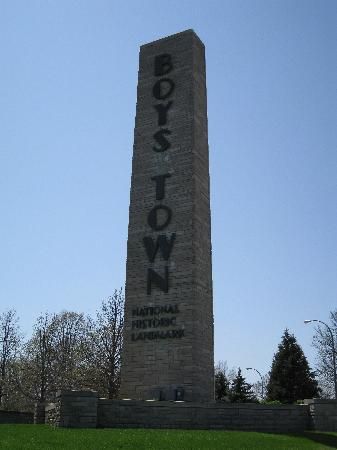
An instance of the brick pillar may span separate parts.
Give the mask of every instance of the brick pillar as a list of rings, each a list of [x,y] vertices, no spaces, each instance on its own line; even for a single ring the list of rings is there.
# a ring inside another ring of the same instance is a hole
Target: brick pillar
[[[56,425],[61,427],[82,428],[96,428],[97,424],[97,411],[98,393],[94,391],[85,391],[63,390],[58,392],[56,401],[57,409],[57,417],[55,421]]]
[[[44,402],[39,402],[35,404],[34,411],[34,424],[44,424],[45,422],[45,409],[46,403]]]
[[[208,401],[214,398],[213,326],[209,181],[209,165],[207,123],[207,110],[204,45],[192,30],[188,30],[142,46],[140,52],[130,201],[126,276],[126,294],[124,340],[121,375],[121,398],[171,400]]]
[[[311,424],[312,428],[316,431],[337,432],[337,401],[330,399],[322,399],[316,398],[314,399],[305,399],[304,402],[305,404],[309,405],[310,410]]]

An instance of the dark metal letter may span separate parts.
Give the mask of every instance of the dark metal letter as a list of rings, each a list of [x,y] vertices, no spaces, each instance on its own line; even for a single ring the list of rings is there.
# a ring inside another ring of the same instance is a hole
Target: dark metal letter
[[[166,124],[167,122],[167,115],[168,111],[172,105],[173,101],[169,101],[165,106],[162,102],[162,104],[154,105],[154,107],[156,110],[158,114],[158,126],[162,126]]]
[[[160,200],[164,199],[165,195],[165,179],[171,177],[171,174],[167,173],[165,174],[152,177],[150,179],[156,182],[156,200]]]
[[[149,295],[151,294],[151,290],[152,284],[153,283],[159,287],[163,292],[167,293],[168,291],[168,268],[166,265],[165,270],[165,278],[160,276],[158,273],[153,270],[149,268],[148,270],[147,277],[147,294]]]
[[[148,215],[148,223],[151,228],[155,231],[160,231],[167,227],[171,220],[172,216],[172,212],[170,208],[164,205],[157,205],[152,209]],[[158,216],[156,211],[161,210],[165,211],[166,215],[166,219],[162,224],[158,224]]]
[[[171,145],[171,143],[166,139],[165,135],[170,135],[171,133],[171,131],[167,129],[160,129],[160,130],[156,132],[153,136],[156,141],[159,143],[161,147],[159,147],[153,146],[153,150],[157,152],[163,152],[169,149]]]
[[[169,257],[173,247],[175,239],[176,234],[172,233],[169,240],[166,235],[159,235],[155,243],[153,238],[149,236],[143,238],[143,242],[147,253],[148,258],[151,263],[154,262],[158,249],[160,249],[163,259],[167,261]]]
[[[169,97],[172,93],[174,89],[175,85],[173,81],[171,79],[167,78],[164,78],[160,79],[154,84],[152,92],[154,97],[159,100],[163,100]]]
[[[172,64],[171,55],[169,54],[162,54],[155,57],[154,71],[154,75],[157,76],[162,76],[168,73],[172,70],[173,66]]]

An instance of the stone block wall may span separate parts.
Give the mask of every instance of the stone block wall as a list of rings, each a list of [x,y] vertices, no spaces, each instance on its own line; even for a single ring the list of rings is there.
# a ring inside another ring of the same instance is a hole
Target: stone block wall
[[[54,426],[60,426],[60,401],[56,401],[58,402],[47,404],[45,408],[45,423]]]
[[[199,429],[243,430],[252,431],[285,433],[302,432],[306,430],[325,431],[337,431],[337,401],[317,399],[305,400],[303,405],[268,405],[239,403],[205,402],[146,401],[136,400],[117,400],[99,399],[96,391],[59,391],[55,402],[46,406],[45,413],[46,422],[54,426],[80,428],[158,428]],[[0,423],[33,423],[33,417],[32,413],[23,413],[0,411]]]
[[[56,426],[74,428],[96,428],[97,424],[97,406],[98,394],[94,391],[84,391],[62,390],[57,393],[56,402],[46,406],[46,423]]]
[[[45,422],[45,411],[46,405],[44,402],[40,402],[35,404],[34,413],[34,424],[44,424]]]
[[[304,399],[305,404],[309,405],[311,421],[311,427],[316,431],[328,431],[337,432],[337,400],[311,399]]]
[[[301,432],[309,428],[309,408],[305,405],[270,405],[248,404],[204,403],[173,402],[112,400],[99,399],[98,406],[97,426],[111,428],[168,428],[240,430],[271,432]]]
[[[28,412],[8,411],[4,411],[0,410],[0,424],[32,424],[33,422],[33,413]]]

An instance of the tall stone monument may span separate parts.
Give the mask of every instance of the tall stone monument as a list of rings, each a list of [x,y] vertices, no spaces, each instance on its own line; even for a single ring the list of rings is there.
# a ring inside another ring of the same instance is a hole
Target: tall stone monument
[[[214,397],[213,320],[211,256],[211,239],[208,138],[207,131],[207,108],[204,45],[191,29],[141,46],[140,53],[130,201],[127,255],[124,341],[121,374],[121,398],[198,401],[211,401]]]

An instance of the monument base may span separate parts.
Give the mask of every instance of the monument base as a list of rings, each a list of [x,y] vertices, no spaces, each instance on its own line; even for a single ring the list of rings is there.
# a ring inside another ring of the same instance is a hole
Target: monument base
[[[110,400],[106,399],[99,399],[96,391],[59,391],[56,403],[51,404],[46,407],[46,423],[61,427],[86,428],[90,427],[105,428],[160,428],[238,430],[285,433],[294,432],[302,432],[312,428],[314,423],[310,414],[310,409],[308,405],[267,405],[243,403],[235,403],[213,402],[206,403],[171,401]],[[337,401],[334,406],[337,413]]]

